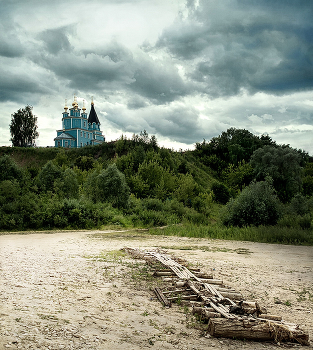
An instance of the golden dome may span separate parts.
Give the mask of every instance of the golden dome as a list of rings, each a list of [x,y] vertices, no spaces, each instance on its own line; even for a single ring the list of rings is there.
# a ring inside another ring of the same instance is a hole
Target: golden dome
[[[72,105],[75,109],[78,108],[77,98],[74,94],[74,100],[72,104]]]

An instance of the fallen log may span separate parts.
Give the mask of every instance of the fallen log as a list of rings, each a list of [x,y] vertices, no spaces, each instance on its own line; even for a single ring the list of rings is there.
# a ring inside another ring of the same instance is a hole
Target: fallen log
[[[228,292],[224,292],[220,291],[220,293],[224,298],[228,298],[232,300],[242,300],[242,295],[240,293]]]
[[[208,331],[211,336],[218,337],[244,339],[258,341],[273,341],[279,342],[284,341],[293,342],[297,342],[303,345],[309,345],[309,338],[308,334],[301,330],[295,325],[286,324],[269,321],[262,321],[255,319],[236,319],[214,318],[210,318],[208,326]]]
[[[210,312],[212,312],[216,311],[212,308],[211,307],[207,308],[196,306],[195,305],[192,309],[192,314],[199,314],[199,315],[203,313],[205,309],[206,310]]]
[[[203,321],[207,321],[211,318],[217,318],[221,317],[221,314],[217,312],[212,308],[205,308],[199,307],[195,307],[192,309],[192,313],[201,316],[202,320]]]

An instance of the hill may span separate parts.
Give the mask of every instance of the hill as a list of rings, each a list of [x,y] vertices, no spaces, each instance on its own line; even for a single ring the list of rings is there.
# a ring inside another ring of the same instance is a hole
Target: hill
[[[190,224],[194,234],[231,237],[245,232],[245,227],[250,227],[249,234],[260,231],[262,227],[271,233],[270,226],[293,232],[289,241],[296,242],[302,234],[301,242],[309,242],[312,238],[312,219],[313,167],[312,159],[305,151],[293,149],[287,145],[278,145],[268,136],[257,137],[246,130],[230,129],[216,138],[198,143],[193,151],[179,152],[159,147],[156,138],[144,132],[129,139],[122,136],[118,141],[75,149],[1,147],[0,152],[0,209],[1,213],[0,230],[19,230],[65,228],[90,228],[112,225],[126,227],[151,227],[169,225],[168,233],[176,233],[175,224],[183,224],[181,231],[190,236]],[[286,233],[282,233],[282,237],[275,240],[285,240]]]

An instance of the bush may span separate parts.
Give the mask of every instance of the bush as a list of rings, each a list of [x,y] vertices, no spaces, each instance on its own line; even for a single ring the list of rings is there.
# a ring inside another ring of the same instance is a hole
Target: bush
[[[213,193],[214,199],[217,203],[224,204],[225,204],[230,200],[231,196],[229,189],[224,184],[216,182],[214,182],[211,187],[211,189]]]
[[[310,214],[305,214],[304,216],[298,215],[286,215],[279,219],[277,226],[282,228],[299,229],[310,229],[312,226],[312,218]]]
[[[299,193],[293,197],[290,203],[290,210],[292,214],[303,215],[307,214],[309,211],[309,203],[308,199]]]
[[[256,226],[263,225],[275,225],[280,217],[280,203],[275,194],[273,189],[269,183],[265,181],[255,182],[245,188],[242,192],[236,199],[229,202],[226,207],[222,220],[223,224],[227,226],[238,226],[240,227],[252,225]]]
[[[129,194],[130,196],[129,188],[126,182],[125,176],[118,170],[115,164],[109,165],[107,169],[99,171],[97,170],[92,173],[88,180],[87,187],[87,191],[91,199],[95,202],[107,202],[111,203],[115,207],[119,207],[124,208],[128,206]]]
[[[53,161],[50,161],[46,163],[46,164],[41,170],[37,177],[37,181],[36,181],[39,188],[43,191],[53,191],[54,187],[54,184],[55,180],[62,178],[62,169],[58,166],[53,163]]]
[[[55,180],[54,183],[54,189],[57,194],[61,197],[68,198],[78,198],[79,192],[79,186],[76,173],[71,169],[70,168],[66,168],[64,172],[62,177]]]
[[[160,199],[154,198],[147,198],[142,201],[143,207],[144,207],[149,210],[160,211],[162,211],[164,209],[164,205],[162,201]]]
[[[138,214],[138,218],[139,220],[143,225],[152,227],[155,226],[162,226],[167,225],[169,220],[168,215],[165,214],[167,213],[151,210],[144,210]],[[138,223],[137,219],[135,219],[135,223],[137,220],[137,224]]]
[[[0,159],[0,181],[9,180],[15,180],[13,179],[21,180],[23,173],[22,171],[13,160],[7,155],[3,155]]]

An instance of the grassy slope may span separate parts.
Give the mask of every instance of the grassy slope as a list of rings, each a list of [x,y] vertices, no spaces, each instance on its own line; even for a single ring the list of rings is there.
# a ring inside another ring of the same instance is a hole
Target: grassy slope
[[[273,227],[226,228],[221,225],[219,219],[221,211],[224,207],[215,203],[211,203],[210,214],[212,225],[208,226],[197,226],[190,224],[169,227],[164,230],[156,229],[150,233],[157,234],[176,235],[180,236],[242,240],[273,243],[313,245],[313,237],[312,230],[300,230],[291,228]],[[102,162],[110,161],[115,155],[114,146],[114,142],[96,146],[86,147],[78,149],[36,148],[22,148],[0,147],[0,156],[7,154],[11,156],[16,162],[20,166],[24,168],[40,168],[49,161],[57,157],[60,152],[64,152],[71,163],[74,163],[75,159],[80,156],[89,156]],[[191,173],[196,181],[203,190],[209,191],[212,184],[216,180],[210,168],[197,161],[192,151],[188,151],[185,155]]]

